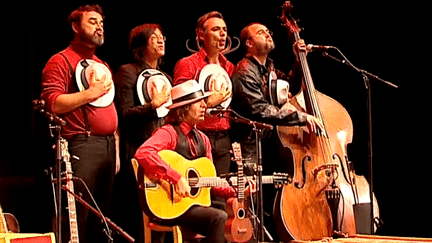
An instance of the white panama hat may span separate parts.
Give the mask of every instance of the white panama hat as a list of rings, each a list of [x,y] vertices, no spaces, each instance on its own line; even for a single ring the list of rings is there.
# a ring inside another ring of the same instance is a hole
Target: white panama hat
[[[167,107],[168,109],[172,109],[193,103],[201,99],[203,99],[211,95],[213,93],[211,92],[204,92],[201,87],[196,80],[190,80],[183,83],[179,84],[175,86],[171,89],[171,95],[173,104]]]
[[[75,76],[77,85],[79,91],[85,90],[89,88],[89,79],[91,71],[95,70],[96,79],[101,79],[106,74],[106,80],[111,80],[112,76],[111,72],[107,66],[94,60],[90,59],[84,59],[79,61],[76,68],[75,72]],[[114,83],[112,83],[111,88],[106,94],[100,97],[94,101],[89,104],[96,107],[107,107],[113,102],[115,94],[115,90]]]
[[[137,81],[137,92],[141,105],[149,103],[153,99],[152,88],[155,84],[157,91],[161,92],[164,85],[167,85],[168,90],[171,90],[172,87],[170,82],[166,76],[161,72],[155,69],[145,69],[139,74]],[[169,112],[168,106],[172,105],[172,99],[170,98],[169,100],[156,109],[157,116],[160,118],[165,117]]]
[[[228,89],[230,92],[232,89],[232,83],[227,72],[219,65],[215,64],[208,64],[201,70],[200,74],[199,79],[198,81],[201,86],[205,92],[210,90],[210,82],[213,77],[215,79],[215,83],[214,85],[215,89],[219,90],[223,83]],[[230,97],[219,105],[226,109],[230,105],[232,98],[233,97]]]

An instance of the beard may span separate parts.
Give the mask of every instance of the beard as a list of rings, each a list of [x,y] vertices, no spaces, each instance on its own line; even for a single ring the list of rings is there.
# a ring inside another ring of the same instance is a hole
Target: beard
[[[275,45],[273,41],[269,42],[267,41],[261,44],[257,45],[257,50],[259,54],[266,55],[270,53],[274,48],[275,50]]]
[[[80,37],[81,41],[87,43],[88,43],[95,46],[96,47],[100,47],[104,42],[104,34],[100,35],[98,35],[96,31],[92,34],[82,31]]]

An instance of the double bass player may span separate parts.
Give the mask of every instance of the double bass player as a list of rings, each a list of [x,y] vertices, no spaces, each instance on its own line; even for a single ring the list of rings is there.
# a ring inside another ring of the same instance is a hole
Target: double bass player
[[[233,109],[241,115],[249,119],[275,125],[294,126],[302,126],[307,125],[311,133],[323,128],[322,123],[316,118],[298,110],[288,102],[281,106],[272,104],[270,94],[272,87],[270,87],[270,80],[280,79],[294,82],[301,77],[300,71],[297,63],[294,63],[292,70],[288,75],[276,69],[272,60],[267,56],[275,47],[272,37],[272,32],[268,30],[266,26],[258,23],[251,23],[244,28],[240,34],[241,42],[246,51],[244,58],[238,63],[232,78],[233,86],[233,99],[231,105]],[[232,140],[240,143],[244,159],[249,161],[248,165],[245,169],[245,173],[252,174],[254,166],[257,162],[256,140],[255,135],[249,126],[235,123],[231,132]],[[263,142],[263,168],[265,175],[281,169],[281,163],[277,160],[271,159],[276,154],[275,143],[276,138],[272,137],[272,132],[264,131],[261,135]],[[272,212],[275,195],[275,189],[270,187],[263,190],[264,196],[264,211],[268,213]],[[306,53],[306,45],[302,39],[293,45],[294,53],[296,54],[301,51]],[[276,227],[269,227],[272,220],[264,221],[271,234],[276,234],[270,231]]]
[[[288,126],[299,125],[307,125],[312,132],[323,128],[322,123],[316,118],[298,110],[288,102],[281,107],[271,104],[269,90],[269,83],[270,79],[281,79],[289,81],[296,81],[300,76],[297,63],[294,63],[292,71],[288,75],[276,69],[272,60],[267,56],[275,47],[272,37],[272,32],[268,30],[266,26],[258,23],[252,23],[245,27],[241,32],[241,42],[246,51],[245,57],[238,63],[232,78],[233,86],[233,93],[232,108],[241,115],[247,118],[276,125],[284,125]],[[235,124],[236,128],[233,131],[234,141],[239,141],[242,146],[243,157],[251,159],[251,163],[257,163],[256,152],[255,137],[250,135],[250,128],[242,124]],[[307,52],[305,43],[302,40],[294,44],[294,54],[300,51]]]

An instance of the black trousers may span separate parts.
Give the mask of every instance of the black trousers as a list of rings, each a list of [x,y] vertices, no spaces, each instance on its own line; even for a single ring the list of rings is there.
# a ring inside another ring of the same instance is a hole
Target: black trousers
[[[115,140],[113,135],[101,137],[92,135],[88,138],[84,135],[77,135],[68,140],[69,150],[71,157],[73,176],[81,178],[86,184],[103,214],[108,217],[111,194],[115,173],[116,156],[115,149]],[[103,232],[105,226],[98,217],[83,206],[78,202],[76,202],[78,225],[78,230],[81,243],[91,243],[108,242],[108,238]],[[74,182],[75,193],[81,193],[83,199],[93,206],[95,206],[91,199],[89,194],[82,183],[78,182]],[[64,238],[69,236],[68,226],[63,231]],[[68,242],[68,239],[62,242]],[[78,159],[71,156],[76,156]]]
[[[177,225],[181,227],[182,232],[190,232],[202,234],[205,238],[201,240],[201,243],[225,243],[226,241],[224,235],[224,226],[226,221],[228,217],[226,212],[222,210],[211,207],[193,206],[188,210],[184,214],[177,218],[172,220],[167,220],[159,223],[166,225]]]

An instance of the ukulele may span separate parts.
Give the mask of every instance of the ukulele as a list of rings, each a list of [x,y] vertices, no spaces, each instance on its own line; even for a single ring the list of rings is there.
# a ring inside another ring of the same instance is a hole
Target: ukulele
[[[244,192],[245,188],[246,180],[243,173],[243,164],[240,145],[239,143],[233,143],[232,145],[235,162],[236,161],[238,172],[237,184],[238,189],[237,194],[237,198],[231,198],[227,200],[226,207],[228,215],[228,218],[225,224],[224,230],[225,238],[232,242],[246,242],[252,237],[253,229],[252,223],[249,217],[247,217],[247,206],[245,206],[245,199]]]
[[[78,227],[77,223],[76,206],[75,198],[71,193],[67,192],[68,210],[69,215],[70,235],[70,239],[69,243],[79,243]],[[64,139],[62,138],[60,142],[61,144],[61,152],[63,160],[65,164],[66,171],[65,176],[67,180],[67,184],[66,185],[71,192],[74,192],[74,187],[72,179],[72,168],[70,160],[70,155],[68,149],[68,142]]]

